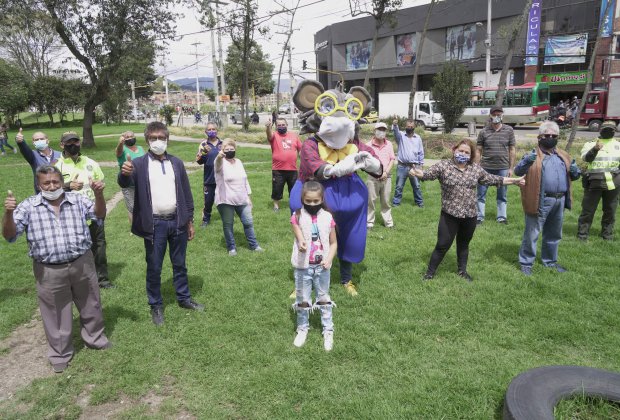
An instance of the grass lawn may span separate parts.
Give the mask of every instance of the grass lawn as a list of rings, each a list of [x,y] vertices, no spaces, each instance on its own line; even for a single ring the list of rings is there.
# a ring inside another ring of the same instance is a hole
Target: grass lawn
[[[292,345],[296,321],[288,297],[293,288],[290,258],[293,237],[287,212],[272,213],[270,198],[271,180],[270,151],[240,147],[236,155],[245,163],[253,191],[255,229],[264,254],[249,252],[239,220],[234,221],[239,256],[228,258],[217,211],[209,228],[198,230],[188,249],[189,282],[194,299],[207,305],[206,313],[191,313],[176,307],[169,261],[165,263],[162,275],[166,322],[162,328],[153,327],[146,300],[143,240],[129,234],[125,208],[122,202],[106,220],[109,270],[117,289],[101,291],[107,334],[115,346],[105,353],[85,349],[75,328],[76,355],[66,373],[37,380],[0,406],[1,418],[78,418],[83,411],[77,397],[88,392],[91,406],[130,400],[141,402],[120,412],[122,418],[172,418],[188,413],[199,418],[451,418],[489,419],[501,417],[504,393],[512,378],[526,369],[545,365],[574,364],[620,371],[620,332],[619,231],[613,243],[600,240],[600,208],[588,243],[579,242],[575,237],[582,193],[580,182],[574,183],[575,210],[565,214],[564,237],[560,246],[560,262],[570,270],[562,275],[535,265],[532,278],[524,278],[518,270],[517,255],[524,226],[518,187],[509,187],[509,225],[496,225],[491,188],[486,223],[477,230],[470,249],[469,271],[475,281],[470,284],[457,277],[455,250],[450,250],[432,282],[421,280],[435,243],[441,191],[437,182],[422,183],[426,208],[416,208],[409,188],[401,205],[393,210],[395,229],[382,228],[380,217],[368,237],[365,261],[353,268],[360,295],[351,299],[339,285],[338,267],[333,270],[331,297],[338,305],[334,312],[335,344],[332,353],[324,353],[318,315],[313,314],[307,344],[299,350]],[[33,276],[24,237],[16,244],[0,243],[3,266],[0,282],[0,337],[5,337],[18,325],[29,320],[37,307]],[[32,192],[31,170],[18,155],[0,159],[0,197],[10,188],[20,200]],[[564,403],[556,410],[560,418],[620,418],[618,406],[583,398]],[[85,152],[98,160],[112,160],[116,138],[97,140],[97,150]],[[198,222],[202,201],[202,172],[190,174]],[[171,143],[169,150],[187,161],[192,160],[196,144]],[[117,191],[114,168],[106,168],[107,198]],[[146,398],[154,394],[163,400],[154,414]]]

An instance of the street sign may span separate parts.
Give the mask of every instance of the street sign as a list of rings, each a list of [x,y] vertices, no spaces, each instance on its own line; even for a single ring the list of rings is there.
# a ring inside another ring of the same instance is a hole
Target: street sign
[[[220,101],[225,102],[230,102],[230,95],[220,95],[219,98]]]

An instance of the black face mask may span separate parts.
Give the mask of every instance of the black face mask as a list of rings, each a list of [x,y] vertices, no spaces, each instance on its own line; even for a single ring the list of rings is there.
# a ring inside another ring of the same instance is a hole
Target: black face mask
[[[322,207],[322,204],[313,205],[309,205],[304,203],[304,209],[311,215],[316,215]]]
[[[229,159],[233,159],[235,157],[236,151],[232,150],[234,151],[225,151],[224,153],[226,158]]]
[[[407,135],[410,135],[414,133],[414,129],[412,128],[406,128],[406,130],[405,130]]]
[[[130,138],[132,139],[126,139],[124,143],[126,145],[130,147],[134,146],[136,142],[136,139],[134,138]]]
[[[68,154],[72,156],[78,155],[80,151],[80,145],[78,144],[69,144],[64,146],[64,149],[67,153]]]
[[[558,138],[557,137],[553,137],[541,136],[538,141],[539,145],[546,149],[552,149],[556,146],[558,142]]]

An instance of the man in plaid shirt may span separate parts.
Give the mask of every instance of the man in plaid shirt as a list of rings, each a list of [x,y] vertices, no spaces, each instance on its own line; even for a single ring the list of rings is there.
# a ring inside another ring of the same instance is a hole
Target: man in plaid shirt
[[[36,172],[36,179],[40,193],[28,198],[18,205],[13,193],[9,190],[5,203],[2,232],[5,239],[12,243],[25,231],[36,281],[38,300],[44,328],[48,342],[48,358],[56,373],[61,373],[66,369],[75,352],[72,343],[72,301],[80,313],[81,335],[87,347],[95,349],[106,349],[112,346],[105,335],[98,283],[91,246],[92,241],[86,221],[90,219],[94,223],[102,223],[106,213],[106,204],[103,195],[104,185],[102,181],[91,181],[90,186],[94,194],[94,202],[80,193],[64,192],[62,175],[59,169],[50,165],[41,165]]]

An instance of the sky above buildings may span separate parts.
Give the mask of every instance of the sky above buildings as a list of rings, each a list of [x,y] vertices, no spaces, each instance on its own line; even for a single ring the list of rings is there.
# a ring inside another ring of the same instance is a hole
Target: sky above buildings
[[[199,22],[197,11],[185,8],[176,10],[185,16],[177,21],[177,38],[173,41],[168,42],[165,55],[161,57],[155,67],[159,74],[166,73],[171,80],[196,76],[196,61],[198,61],[198,74],[202,77],[209,77],[213,75],[211,52],[211,37],[209,32],[195,33],[206,30]],[[303,59],[307,61],[309,67],[314,67],[315,60],[314,47],[314,34],[321,29],[334,23],[352,19],[348,0],[301,0],[292,26],[296,29],[291,37],[293,73],[313,79],[313,72],[303,73],[302,68]],[[270,32],[265,37],[256,33],[256,39],[275,67],[274,72],[274,79],[276,79],[282,53],[282,46],[287,36],[276,33],[286,30],[275,25],[287,23],[287,14],[281,14],[266,21],[264,25],[270,27]],[[264,18],[283,8],[279,5],[294,7],[298,0],[259,0],[258,18]],[[429,3],[429,0],[403,0],[403,8]],[[223,30],[222,37],[224,60],[226,56],[226,50],[230,42],[228,35]],[[285,59],[283,67],[283,77],[288,77],[288,64]],[[371,0],[359,0],[360,5],[368,7]],[[223,6],[224,11],[232,6]],[[191,44],[200,43],[197,47]],[[165,59],[165,67],[161,62]],[[198,60],[196,58],[196,50],[198,54]]]

